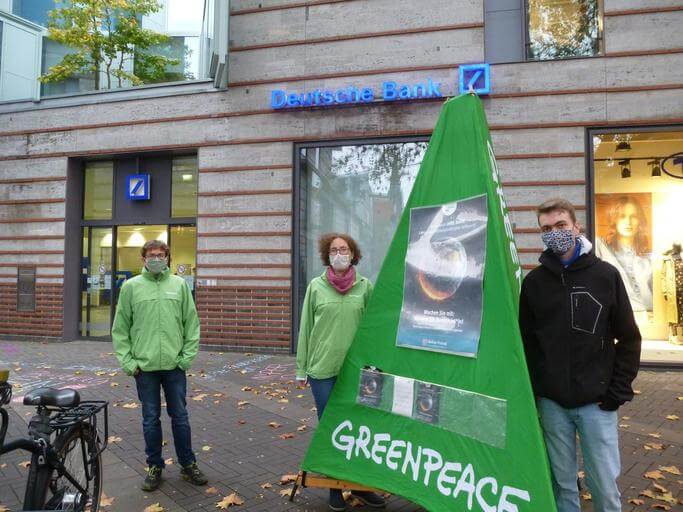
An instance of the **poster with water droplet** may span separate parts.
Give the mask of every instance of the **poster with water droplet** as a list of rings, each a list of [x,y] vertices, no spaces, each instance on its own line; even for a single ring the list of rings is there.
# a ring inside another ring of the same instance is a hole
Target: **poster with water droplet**
[[[406,254],[402,308],[396,342],[398,346],[476,357],[481,327],[484,266],[486,251],[487,204],[485,194],[441,205],[414,208],[410,210],[409,242]]]

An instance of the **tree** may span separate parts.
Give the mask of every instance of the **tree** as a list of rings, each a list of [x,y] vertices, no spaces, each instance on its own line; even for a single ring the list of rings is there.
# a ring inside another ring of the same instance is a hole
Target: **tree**
[[[142,17],[159,11],[161,7],[158,0],[70,0],[58,3],[57,7],[49,13],[48,32],[49,38],[74,50],[40,77],[41,82],[58,82],[79,74],[89,74],[94,76],[96,90],[111,89],[114,81],[118,87],[122,87],[125,80],[137,85],[153,81],[155,77],[162,75],[167,66],[179,64],[179,60],[160,55],[157,49],[169,41],[170,37],[141,27]],[[131,71],[126,67],[126,63],[133,62],[134,58],[145,65]],[[101,75],[107,80],[103,85]]]

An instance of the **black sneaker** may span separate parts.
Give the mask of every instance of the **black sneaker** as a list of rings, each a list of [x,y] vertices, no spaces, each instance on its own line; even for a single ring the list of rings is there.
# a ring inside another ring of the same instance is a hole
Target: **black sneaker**
[[[341,489],[330,489],[328,506],[332,510],[336,512],[341,512],[345,510],[346,506]]]
[[[370,507],[377,508],[383,508],[386,506],[386,502],[384,498],[375,493],[367,491],[351,491],[351,496],[355,497],[366,505]]]
[[[161,482],[161,476],[163,468],[160,466],[151,465],[148,469],[147,474],[141,487],[142,491],[150,492],[156,490],[159,486]]]
[[[196,462],[184,467],[181,470],[181,477],[185,480],[195,485],[203,485],[207,484],[208,480],[203,473],[198,467]]]

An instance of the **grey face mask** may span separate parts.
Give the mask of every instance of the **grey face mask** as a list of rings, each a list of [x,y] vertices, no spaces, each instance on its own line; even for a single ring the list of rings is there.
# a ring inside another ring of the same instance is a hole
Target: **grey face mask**
[[[165,258],[160,260],[155,258],[156,259],[146,258],[145,263],[146,267],[149,272],[156,275],[166,270],[167,266],[167,261]]]
[[[567,253],[574,245],[575,241],[575,237],[572,230],[564,229],[558,229],[542,233],[542,242],[554,253],[560,255]]]

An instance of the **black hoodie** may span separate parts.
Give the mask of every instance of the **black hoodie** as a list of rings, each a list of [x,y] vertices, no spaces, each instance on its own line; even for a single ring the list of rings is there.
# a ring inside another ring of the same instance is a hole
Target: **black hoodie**
[[[573,408],[597,402],[606,410],[614,410],[633,397],[631,384],[639,369],[641,338],[624,285],[617,269],[596,257],[588,240],[582,238],[583,248],[579,257],[566,268],[550,250],[546,250],[539,259],[541,265],[532,270],[523,281],[520,300],[520,328],[535,395],[548,398],[567,408]]]

